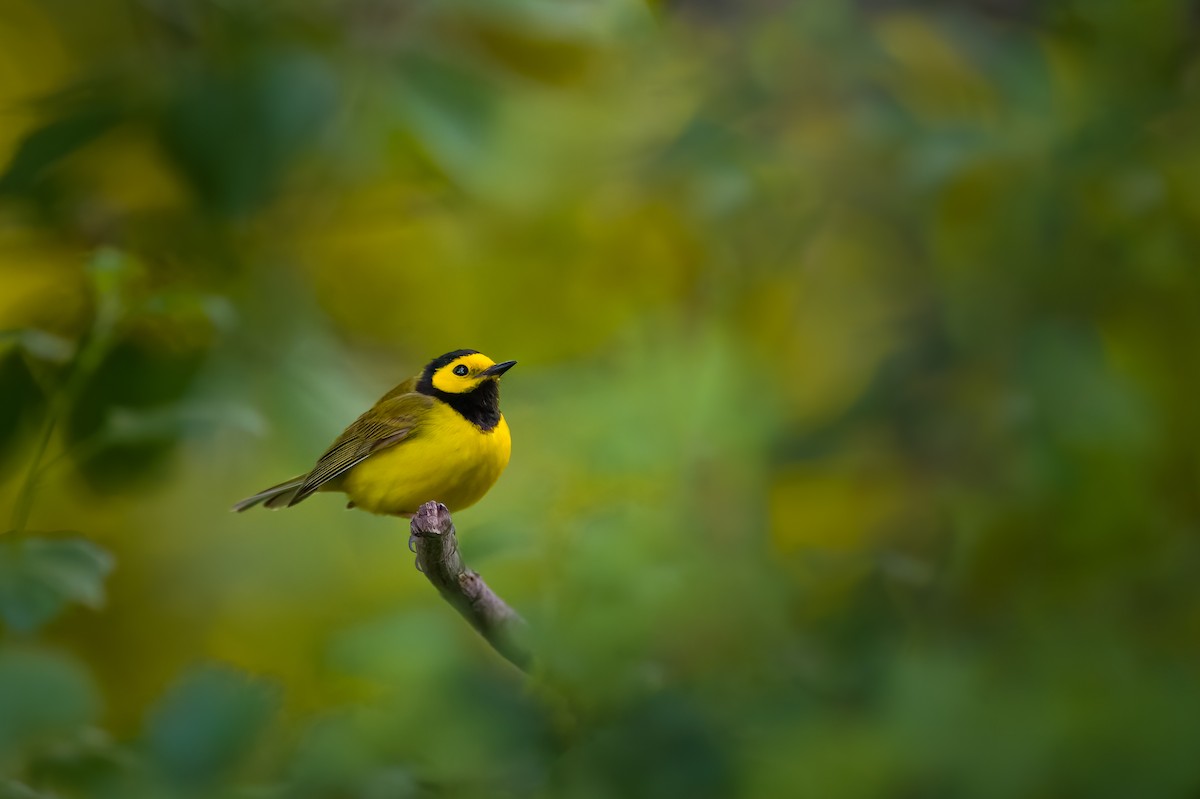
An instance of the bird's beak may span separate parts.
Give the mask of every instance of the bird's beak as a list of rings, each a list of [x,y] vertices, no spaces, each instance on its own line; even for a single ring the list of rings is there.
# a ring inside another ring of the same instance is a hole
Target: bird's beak
[[[498,377],[502,375],[514,366],[518,362],[514,360],[504,362],[495,364],[481,372],[481,376],[488,377]]]

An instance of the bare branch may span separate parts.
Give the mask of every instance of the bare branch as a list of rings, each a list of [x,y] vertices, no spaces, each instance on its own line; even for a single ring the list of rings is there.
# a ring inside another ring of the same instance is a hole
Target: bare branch
[[[519,668],[527,671],[531,658],[526,644],[528,629],[524,620],[490,589],[479,575],[465,566],[459,553],[455,529],[448,509],[439,502],[426,502],[412,518],[410,544],[417,557],[417,565],[446,601],[503,656]]]

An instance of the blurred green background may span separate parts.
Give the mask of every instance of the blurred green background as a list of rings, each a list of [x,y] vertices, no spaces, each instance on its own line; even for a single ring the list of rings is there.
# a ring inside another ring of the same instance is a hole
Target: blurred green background
[[[902,797],[1200,797],[1200,597],[1195,589],[1200,558],[1200,19],[1192,2],[708,2],[409,0],[0,0],[0,513],[0,717],[0,797]],[[540,663],[527,679],[487,648],[414,570],[404,522],[350,511],[327,495],[285,512],[230,515],[231,502],[304,469],[351,418],[433,356],[462,346],[521,362],[503,384],[515,453],[505,477],[480,505],[456,516],[465,557],[534,627]]]

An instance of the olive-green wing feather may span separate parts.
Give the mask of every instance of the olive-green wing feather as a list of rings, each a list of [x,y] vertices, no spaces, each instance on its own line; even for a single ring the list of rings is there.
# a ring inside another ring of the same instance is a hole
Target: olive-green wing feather
[[[423,394],[412,392],[397,393],[408,384],[402,384],[383,398],[370,410],[353,422],[318,460],[315,466],[288,502],[289,507],[305,499],[325,484],[341,475],[376,452],[399,444],[417,433],[423,415],[432,405],[434,399]]]
[[[237,512],[242,512],[261,503],[266,507],[274,509],[286,505],[294,495],[295,491],[302,485],[307,475],[300,475],[261,491],[252,496],[237,503],[232,509]]]

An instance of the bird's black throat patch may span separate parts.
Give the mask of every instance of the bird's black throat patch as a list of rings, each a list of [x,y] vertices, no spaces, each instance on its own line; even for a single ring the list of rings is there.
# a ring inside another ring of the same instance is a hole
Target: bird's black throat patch
[[[499,389],[497,380],[487,379],[471,392],[455,394],[434,389],[432,393],[436,397],[445,402],[466,419],[484,432],[489,432],[497,426],[501,417],[499,406]]]
[[[472,391],[464,393],[451,393],[435,388],[432,383],[432,373],[462,354],[474,354],[468,350],[450,354],[435,362],[428,367],[418,381],[416,388],[418,392],[431,396],[444,402],[466,419],[484,432],[489,432],[497,426],[501,417],[499,406],[499,388],[498,381],[494,379],[486,379]]]

